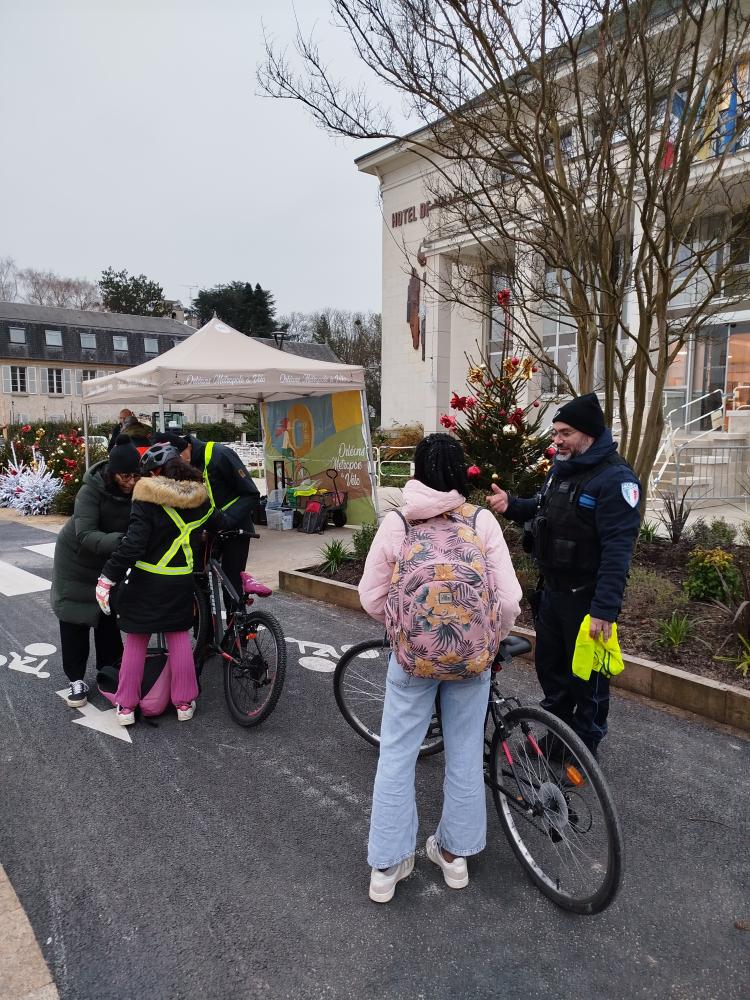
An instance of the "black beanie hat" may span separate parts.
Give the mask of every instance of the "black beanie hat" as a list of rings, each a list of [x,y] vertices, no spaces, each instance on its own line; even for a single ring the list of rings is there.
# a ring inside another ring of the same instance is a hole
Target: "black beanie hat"
[[[595,439],[599,437],[605,430],[604,415],[597,397],[595,393],[591,393],[575,398],[562,406],[554,415],[552,422],[562,422]]]
[[[117,438],[114,446],[109,454],[109,469],[112,474],[137,474],[139,469],[140,456],[129,435],[122,433]]]
[[[156,432],[152,438],[152,443],[168,443],[174,445],[180,453],[186,449],[190,443],[188,437],[180,435],[173,431]]]

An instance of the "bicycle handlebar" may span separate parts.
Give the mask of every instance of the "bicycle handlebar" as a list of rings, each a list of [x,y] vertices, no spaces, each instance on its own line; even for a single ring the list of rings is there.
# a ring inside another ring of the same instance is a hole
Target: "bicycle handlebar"
[[[219,541],[225,541],[233,538],[242,537],[246,537],[254,539],[260,539],[259,535],[253,531],[248,531],[244,529],[226,529],[215,532],[210,532],[204,528],[202,535],[202,540],[206,542],[211,539],[215,539]]]

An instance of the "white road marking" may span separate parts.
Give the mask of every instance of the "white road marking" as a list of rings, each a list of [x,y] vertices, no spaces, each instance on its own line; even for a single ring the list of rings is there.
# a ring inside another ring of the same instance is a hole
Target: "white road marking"
[[[336,663],[326,658],[317,656],[304,656],[299,659],[299,664],[307,669],[315,672],[330,673],[335,671]]]
[[[94,730],[132,744],[132,739],[128,730],[120,726],[115,717],[116,710],[113,708],[109,710],[102,711],[89,703],[81,708],[76,709],[83,717],[72,720],[74,724],[78,724],[86,728],[90,728]],[[61,698],[65,699],[69,692],[69,687],[56,692]]]
[[[49,590],[51,586],[51,582],[4,561],[0,561],[0,592],[5,596],[16,596]]]
[[[56,542],[51,543],[46,543],[24,546],[28,550],[50,558],[54,557]]]

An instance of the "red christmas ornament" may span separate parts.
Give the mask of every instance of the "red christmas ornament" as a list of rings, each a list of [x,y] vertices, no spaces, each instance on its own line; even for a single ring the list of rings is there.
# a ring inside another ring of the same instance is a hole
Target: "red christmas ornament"
[[[497,294],[497,301],[499,306],[505,308],[509,305],[510,301],[510,289],[501,289]]]
[[[475,397],[470,396],[465,398],[465,404],[468,409],[473,409],[476,405],[477,401]]]
[[[511,359],[511,363],[514,368],[519,366],[520,364],[520,360],[518,357],[514,357]]]
[[[536,408],[537,408],[541,405],[540,404],[538,400],[535,400],[532,405]]]
[[[481,475],[481,468],[475,465],[467,467],[467,475],[472,478],[475,478]]]
[[[467,397],[459,396],[454,392],[451,399],[450,404],[451,408],[458,409],[456,410],[462,411],[465,409],[467,402]]]
[[[452,430],[456,428],[457,424],[456,418],[446,414],[444,414],[439,418],[439,423],[448,430]]]
[[[556,449],[552,446],[545,448],[544,455],[548,458],[553,459],[556,455]]]
[[[26,424],[21,427],[22,433],[27,433],[31,431],[31,425],[27,424]]]

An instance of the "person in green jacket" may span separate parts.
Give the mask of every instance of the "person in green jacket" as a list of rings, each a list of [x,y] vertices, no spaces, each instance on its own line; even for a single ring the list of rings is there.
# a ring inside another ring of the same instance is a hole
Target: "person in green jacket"
[[[68,706],[80,708],[86,704],[89,688],[84,679],[89,655],[90,631],[93,627],[97,669],[118,663],[122,656],[123,646],[116,618],[102,615],[95,598],[96,583],[102,568],[117,547],[128,527],[131,505],[131,495],[137,479],[140,456],[129,437],[121,434],[107,461],[98,462],[88,470],[75,500],[74,513],[59,533],[55,549],[51,595],[52,609],[59,620],[63,669],[70,683],[70,691],[66,699]]]

